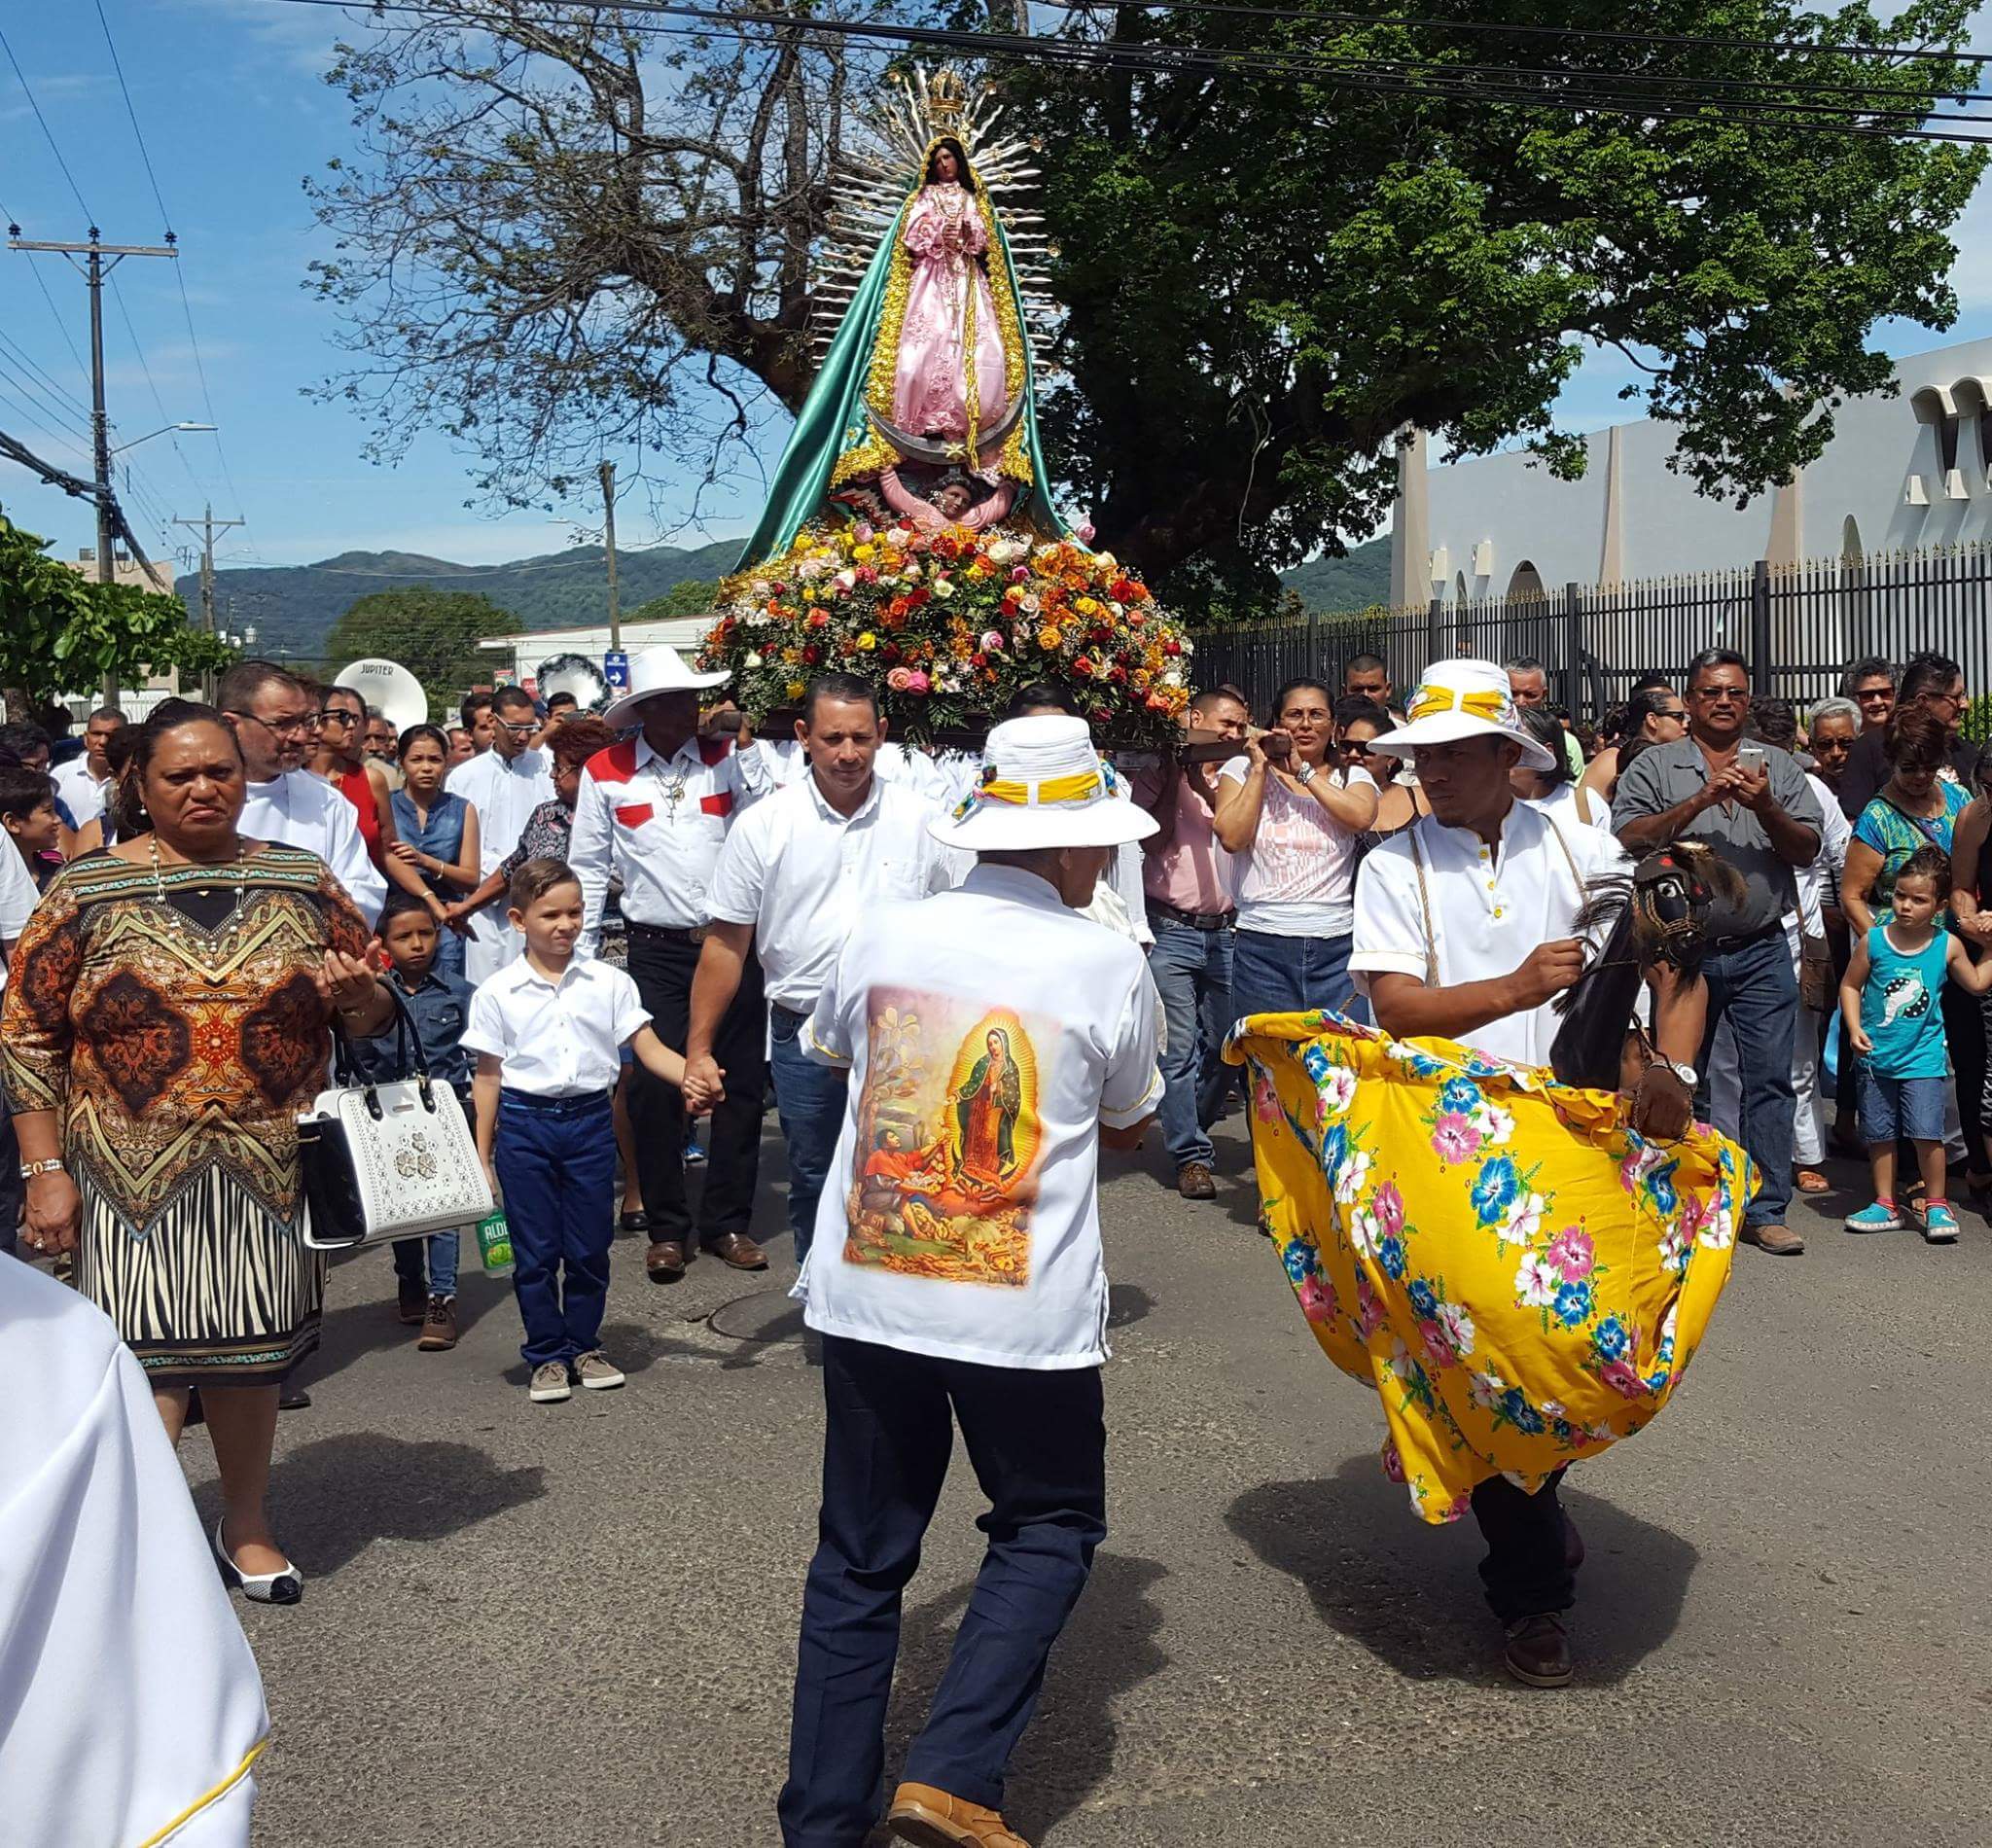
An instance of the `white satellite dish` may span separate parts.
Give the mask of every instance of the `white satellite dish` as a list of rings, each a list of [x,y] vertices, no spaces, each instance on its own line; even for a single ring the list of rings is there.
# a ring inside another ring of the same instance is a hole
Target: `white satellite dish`
[[[387,658],[368,657],[354,661],[339,672],[333,685],[358,692],[369,706],[377,707],[394,729],[397,736],[412,725],[428,722],[430,701],[420,682],[409,669]]]

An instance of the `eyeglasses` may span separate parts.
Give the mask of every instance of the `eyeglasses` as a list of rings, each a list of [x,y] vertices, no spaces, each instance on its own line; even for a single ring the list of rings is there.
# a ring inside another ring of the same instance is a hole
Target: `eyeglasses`
[[[1703,688],[1690,690],[1690,696],[1712,705],[1729,703],[1747,703],[1749,695],[1747,689],[1722,687],[1718,688]]]
[[[495,720],[495,729],[504,730],[516,737],[530,737],[539,728],[537,721],[517,723]]]
[[[361,723],[360,719],[354,714],[342,708],[326,708],[311,716],[319,724],[338,724],[343,726],[353,726]]]
[[[275,720],[268,720],[244,709],[230,709],[231,716],[250,720],[278,736],[293,736],[305,734],[318,727],[321,715],[316,712],[291,715]]]
[[[1672,720],[1678,722],[1685,722],[1687,715],[1686,706],[1656,710],[1654,716],[1657,718]]]

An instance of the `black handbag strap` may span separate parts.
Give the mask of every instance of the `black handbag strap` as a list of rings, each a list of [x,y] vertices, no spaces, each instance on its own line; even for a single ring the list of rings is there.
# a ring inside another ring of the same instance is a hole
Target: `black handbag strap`
[[[426,1055],[407,1003],[393,977],[382,977],[378,983],[389,995],[396,1011],[395,1037],[396,1080],[386,1082],[404,1082],[409,1078],[410,1062],[425,1109],[436,1109],[431,1090],[431,1079]],[[351,1044],[336,1009],[331,1022],[335,1045],[334,1067],[335,1084],[339,1087],[365,1090],[370,1114],[377,1118],[381,1115],[376,1096],[376,1081],[362,1078],[353,1059]]]

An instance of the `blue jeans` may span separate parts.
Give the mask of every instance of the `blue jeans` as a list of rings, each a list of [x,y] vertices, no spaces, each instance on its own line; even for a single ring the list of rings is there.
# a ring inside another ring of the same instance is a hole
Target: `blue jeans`
[[[514,1286],[526,1335],[520,1352],[530,1367],[573,1358],[597,1348],[608,1289],[611,1246],[615,1229],[615,1140],[610,1092],[548,1099],[506,1089],[501,1094],[492,1156],[503,1192],[515,1262]]]
[[[1235,933],[1232,953],[1232,1010],[1238,1020],[1257,1013],[1320,1011],[1342,1012],[1353,994],[1353,980],[1347,968],[1353,940],[1349,937],[1326,938],[1287,937],[1239,928]]]
[[[1037,1704],[1049,1651],[1083,1591],[1105,1525],[1103,1394],[1099,1368],[1031,1371],[931,1358],[866,1341],[824,1336],[825,1439],[819,1541],[805,1582],[787,1781],[777,1804],[785,1848],[858,1848],[878,1817],[886,1717],[906,1592],[947,1472],[955,1421],[990,1510],[978,1520],[988,1546],[924,1726],[907,1754],[903,1776],[988,1807],[1001,1808],[1008,1761]]]
[[[799,1039],[806,1017],[775,1004],[770,1006],[771,1071],[779,1121],[786,1144],[789,1176],[788,1214],[798,1264],[806,1257],[814,1230],[819,1201],[831,1167],[846,1111],[848,1074],[807,1057]]]
[[[1232,930],[1198,930],[1152,909],[1148,917],[1156,942],[1148,953],[1150,969],[1164,1008],[1168,1044],[1159,1063],[1165,1089],[1158,1113],[1166,1151],[1177,1168],[1193,1162],[1211,1165],[1216,1154],[1207,1130],[1221,1115],[1227,1091],[1237,1082],[1237,1070],[1223,1063],[1221,1045],[1232,1022]]]
[[[1741,1142],[1761,1175],[1761,1188],[1744,1214],[1750,1226],[1784,1224],[1792,1195],[1795,1142],[1796,1094],[1791,1072],[1794,1038],[1799,1016],[1799,987],[1785,934],[1778,928],[1738,948],[1707,956],[1702,967],[1708,989],[1707,1025],[1697,1067],[1706,1075],[1717,1026],[1727,1016],[1739,1055]],[[1705,1120],[1709,1104],[1705,1075],[1696,1098],[1696,1115]]]
[[[452,1229],[428,1235],[395,1240],[393,1246],[395,1274],[403,1280],[426,1284],[428,1295],[451,1298],[456,1295],[459,1252],[458,1232]]]

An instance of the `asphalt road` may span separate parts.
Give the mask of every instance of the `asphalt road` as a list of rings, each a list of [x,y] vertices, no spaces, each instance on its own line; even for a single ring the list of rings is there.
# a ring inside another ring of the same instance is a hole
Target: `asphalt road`
[[[1475,1573],[1475,1533],[1419,1525],[1376,1467],[1374,1402],[1320,1357],[1254,1217],[1246,1148],[1233,1119],[1218,1205],[1186,1205],[1137,1159],[1104,1189],[1116,1328],[1108,1380],[1111,1533],[1013,1769],[1010,1820],[1042,1848],[1283,1848],[1283,1844],[1907,1844],[1992,1841],[1992,1553],[1984,1539],[1992,1380],[1980,1320],[1992,1296],[1992,1228],[1972,1213],[1957,1248],[1926,1248],[1913,1233],[1863,1240],[1799,1212],[1810,1253],[1782,1261],[1746,1249],[1688,1384],[1652,1430],[1573,1472],[1565,1496],[1589,1544],[1575,1624],[1578,1684],[1551,1693],[1508,1683]],[[242,1607],[275,1719],[257,1824],[267,1847],[756,1848],[774,1843],[800,1586],[813,1537],[820,1382],[801,1358],[783,1237],[769,1274],[746,1278],[705,1259],[674,1289],[648,1286],[634,1246],[619,1243],[606,1336],[630,1385],[549,1408],[527,1404],[509,1292],[467,1271],[464,1342],[451,1355],[419,1355],[393,1316],[389,1259],[373,1253],[337,1266],[311,1409],[282,1418],[273,1491],[280,1531],[309,1581],[298,1609]],[[889,1775],[937,1680],[978,1556],[974,1485],[960,1457],[907,1606]],[[211,1520],[211,1455],[194,1433],[185,1461]],[[778,1225],[779,1142],[769,1138],[766,1226]]]

